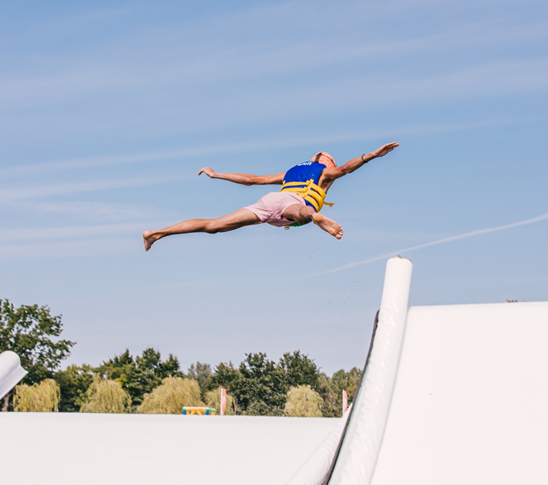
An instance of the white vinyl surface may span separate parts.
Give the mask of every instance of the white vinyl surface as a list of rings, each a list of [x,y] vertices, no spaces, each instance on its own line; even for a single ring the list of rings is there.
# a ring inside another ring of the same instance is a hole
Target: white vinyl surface
[[[317,418],[281,418],[267,417],[155,415],[112,415],[65,413],[0,413],[0,485],[37,484],[43,485],[114,484],[142,485],[161,484],[254,484],[285,484],[339,423],[341,419]]]
[[[18,355],[11,351],[5,351],[0,354],[0,399],[4,397],[28,372],[22,368],[20,364],[20,359]]]
[[[417,307],[410,308],[396,381],[383,440],[371,484],[548,484],[548,302],[472,305]]]

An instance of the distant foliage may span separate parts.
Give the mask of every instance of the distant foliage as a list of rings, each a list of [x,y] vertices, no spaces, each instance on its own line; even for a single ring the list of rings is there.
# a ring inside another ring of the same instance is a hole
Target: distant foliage
[[[292,387],[288,392],[286,402],[284,409],[284,415],[292,417],[322,417],[321,407],[323,400],[318,392],[314,391],[309,385],[301,385],[296,387]]]
[[[342,416],[342,391],[346,390],[348,397],[348,404],[351,403],[356,393],[359,380],[361,376],[361,370],[355,367],[348,371],[340,370],[334,373],[331,379],[322,373],[318,390],[323,400],[322,409],[322,413],[324,417],[338,417]]]
[[[14,406],[14,411],[19,412],[50,412],[58,410],[60,399],[60,389],[57,383],[52,379],[45,379],[39,383],[31,386],[23,384],[15,387]]]
[[[215,408],[220,415],[221,410],[220,402],[221,394],[221,387],[219,387],[215,390],[206,392],[204,399],[207,407]],[[225,415],[235,415],[235,402],[232,396],[227,393],[226,400]]]
[[[219,387],[223,387],[227,389],[234,389],[234,383],[241,377],[240,373],[231,361],[227,364],[221,362],[215,369],[213,373],[210,377],[206,383],[206,390],[210,391],[218,388]]]
[[[343,390],[346,390],[348,394],[348,403],[351,403],[357,391],[357,386],[358,386],[362,371],[356,367],[354,367],[349,371],[345,371],[342,369],[334,373],[331,379],[332,383],[332,388],[336,391],[339,396],[341,396]]]
[[[321,372],[312,359],[298,351],[283,354],[278,362],[268,359],[265,353],[249,353],[239,365],[221,363],[214,369],[207,363],[196,362],[189,367],[186,381],[177,358],[171,354],[163,361],[159,351],[149,347],[134,357],[128,350],[105,361],[99,367],[71,365],[64,370],[57,370],[62,360],[69,356],[74,342],[60,338],[62,330],[61,316],[53,316],[47,306],[25,305],[15,308],[7,299],[0,299],[0,352],[11,350],[20,356],[22,365],[28,372],[18,389],[17,411],[47,410],[118,413],[132,412],[155,413],[180,413],[183,405],[202,405],[203,400],[211,407],[220,408],[219,386],[225,388],[229,392],[226,414],[280,416],[286,413],[290,389],[306,386],[321,397],[321,414],[327,417],[341,416],[341,392],[346,389],[351,403],[361,372],[356,367],[348,372],[341,369],[330,377]],[[2,412],[14,409],[13,393],[8,393],[2,400]],[[47,389],[54,389],[51,378],[57,382],[56,392],[46,399]],[[39,387],[30,385],[42,383]]]
[[[104,362],[101,366],[94,370],[104,378],[115,380],[121,384],[124,390],[128,392],[131,398],[133,407],[137,407],[142,403],[145,395],[151,393],[153,389],[160,385],[163,379],[167,377],[184,377],[184,375],[180,370],[180,365],[178,359],[171,354],[165,361],[161,361],[161,353],[152,348],[149,348],[144,350],[141,356],[134,357],[130,355],[129,350]]]
[[[285,353],[278,363],[268,359],[265,353],[254,353],[246,354],[246,358],[237,369],[231,364],[220,364],[211,378],[207,381],[207,388],[211,390],[221,386],[229,390],[236,402],[236,414],[279,416],[283,415],[286,395],[291,386],[308,385],[315,389],[319,386],[320,374],[317,367],[313,361],[298,351],[291,353]]]
[[[186,378],[172,377],[168,377],[163,380],[161,385],[153,390],[152,393],[145,395],[143,402],[137,409],[137,413],[152,414],[182,414],[182,410],[183,406],[204,406],[204,404],[200,399],[200,389],[197,381]]]
[[[322,398],[323,402],[321,407],[322,415],[325,417],[342,417],[342,395],[339,394],[338,389],[332,389],[332,379],[323,373],[320,375],[319,384],[317,390]]]
[[[60,387],[61,397],[61,401],[59,407],[59,412],[78,412],[87,399],[87,391],[93,381],[95,375],[93,368],[89,365],[85,364],[81,366],[71,365],[65,370],[59,371],[55,373],[54,378]]]
[[[318,386],[320,373],[314,361],[307,356],[300,353],[300,351],[294,351],[296,352],[283,354],[278,364],[278,368],[282,370],[284,374],[285,385],[288,388],[301,385],[308,385],[315,389]]]
[[[196,364],[192,364],[188,370],[187,375],[189,378],[197,381],[199,385],[201,391],[204,392],[206,386],[207,380],[213,375],[212,370],[210,364],[198,362]]]
[[[277,366],[275,362],[268,359],[265,353],[258,353],[254,354],[247,354],[245,360],[240,364],[239,371],[239,377],[232,385],[232,391],[237,398],[238,404],[244,409],[243,414],[250,415],[280,415],[282,411],[285,400],[285,377],[283,371]]]
[[[71,343],[67,341],[57,350],[51,348],[41,358],[37,352],[47,346],[46,340],[30,353],[36,363],[33,379],[40,377],[39,382],[53,376],[60,389],[60,397],[54,407],[62,412],[135,413],[180,414],[183,406],[203,406],[204,402],[220,412],[220,386],[228,390],[226,413],[252,416],[319,415],[326,417],[340,417],[342,413],[342,391],[346,390],[351,404],[361,373],[357,367],[349,371],[339,370],[330,377],[320,371],[312,359],[298,351],[283,354],[278,362],[268,359],[266,353],[249,353],[240,364],[220,363],[213,370],[209,364],[198,362],[191,365],[186,378],[180,368],[178,359],[170,354],[166,360],[162,360],[160,352],[152,348],[145,349],[141,355],[132,356],[128,350],[105,361],[98,368],[87,365],[73,365],[55,372],[51,370],[56,361],[54,357],[66,356]],[[41,322],[38,328],[48,328],[53,325],[55,332],[59,332],[60,317],[47,317],[47,308],[23,307],[16,310],[5,300],[0,300],[2,307],[0,334],[0,344],[12,350],[37,340],[23,338],[25,333],[15,339],[13,331],[28,326],[28,322]],[[312,401],[300,404],[301,409],[288,399],[293,388],[307,388],[319,396],[320,414],[313,410]],[[20,397],[19,410],[32,409]],[[12,409],[10,401],[4,399],[4,410]],[[36,337],[38,329],[28,331]],[[21,385],[21,393],[28,391]],[[27,322],[20,328],[20,321]]]
[[[120,383],[112,380],[104,380],[96,376],[90,386],[86,394],[86,400],[80,409],[80,412],[89,413],[128,413],[131,409],[131,398],[127,392],[123,389]]]

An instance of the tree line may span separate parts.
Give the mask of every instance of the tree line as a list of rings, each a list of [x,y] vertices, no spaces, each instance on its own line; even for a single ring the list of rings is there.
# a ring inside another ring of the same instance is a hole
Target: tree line
[[[17,308],[7,300],[0,299],[0,352],[11,350],[20,355],[22,366],[29,372],[13,393],[4,399],[3,410],[26,411],[147,413],[182,413],[182,406],[207,406],[219,409],[220,389],[225,388],[228,392],[226,414],[272,416],[297,416],[334,417],[342,415],[342,391],[347,390],[350,402],[356,391],[361,372],[357,367],[347,371],[342,369],[329,376],[321,372],[313,360],[299,351],[287,352],[277,362],[269,359],[265,353],[248,353],[240,364],[222,363],[212,368],[210,364],[197,362],[183,373],[178,358],[171,354],[164,360],[158,350],[149,347],[139,355],[132,355],[128,349],[94,367],[88,364],[68,366],[64,371],[59,369],[62,360],[68,357],[75,342],[60,338],[62,330],[61,316],[52,316],[47,306],[23,305]]]

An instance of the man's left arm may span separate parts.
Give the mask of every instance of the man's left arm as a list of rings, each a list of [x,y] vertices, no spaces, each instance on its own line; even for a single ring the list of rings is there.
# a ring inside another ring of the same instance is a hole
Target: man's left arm
[[[392,142],[384,145],[373,152],[367,153],[353,159],[338,167],[328,168],[324,171],[326,177],[330,179],[334,180],[351,173],[355,171],[371,160],[384,156],[400,145],[396,142]]]

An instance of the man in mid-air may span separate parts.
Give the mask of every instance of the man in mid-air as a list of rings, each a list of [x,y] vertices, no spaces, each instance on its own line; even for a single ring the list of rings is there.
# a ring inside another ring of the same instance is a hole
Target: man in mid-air
[[[147,252],[156,240],[170,235],[203,232],[210,233],[227,232],[249,225],[264,223],[279,227],[299,226],[312,222],[339,240],[343,235],[343,230],[337,222],[319,213],[325,202],[326,193],[335,180],[353,172],[374,158],[382,157],[400,145],[396,141],[385,145],[374,151],[353,159],[338,167],[329,153],[319,152],[310,161],[294,166],[286,172],[270,175],[259,176],[250,174],[226,173],[216,173],[209,167],[202,168],[197,175],[204,173],[211,178],[221,179],[245,185],[282,185],[281,191],[268,193],[255,204],[246,207],[223,217],[212,219],[190,219],[160,230],[143,232],[144,245]]]

